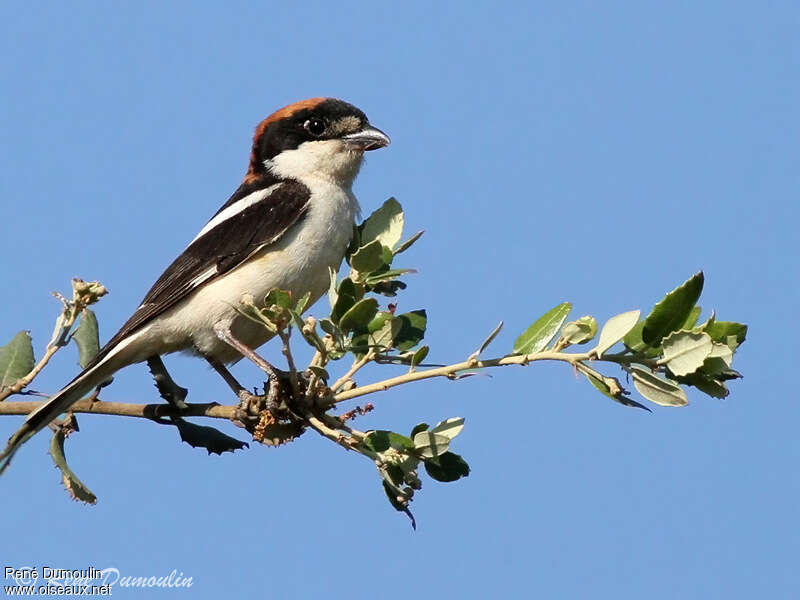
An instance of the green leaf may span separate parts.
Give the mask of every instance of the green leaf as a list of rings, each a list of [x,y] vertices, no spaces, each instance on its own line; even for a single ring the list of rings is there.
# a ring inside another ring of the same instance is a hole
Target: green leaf
[[[702,310],[700,306],[694,306],[690,312],[686,320],[680,328],[680,329],[685,330],[690,330],[695,327],[700,314]]]
[[[679,378],[679,381],[685,385],[693,386],[702,392],[712,397],[723,399],[729,395],[729,390],[722,382],[718,381],[711,376],[703,372],[699,371],[685,377]]]
[[[487,348],[500,332],[505,322],[501,321],[500,322],[479,347],[469,358],[478,358],[483,351]]]
[[[283,309],[288,309],[291,305],[291,296],[289,292],[281,289],[272,289],[267,295],[264,302],[265,307],[276,306]]]
[[[709,334],[687,331],[678,331],[672,333],[662,341],[663,357],[658,364],[665,364],[675,376],[684,376],[694,372],[701,367],[712,351],[713,343]]]
[[[0,348],[0,389],[11,386],[21,378],[28,374],[33,368],[35,363],[33,349],[30,335],[28,331],[19,331],[9,343]]]
[[[715,321],[707,326],[705,330],[711,337],[713,341],[728,344],[732,350],[745,341],[748,327],[740,323],[724,321]],[[733,337],[733,345],[731,346],[728,339],[729,337]]]
[[[410,436],[413,439],[416,434],[429,429],[429,425],[423,422],[418,424],[412,429]]]
[[[402,325],[400,320],[392,318],[393,319],[386,320],[379,329],[369,334],[368,338],[368,342],[370,345],[378,347],[378,349],[386,349],[392,347],[395,339],[399,332]]]
[[[177,428],[182,441],[195,448],[202,448],[206,449],[209,455],[213,453],[221,455],[224,452],[231,452],[247,447],[249,448],[249,444],[236,439],[227,435],[213,427],[199,425],[186,421],[179,417],[171,417],[173,423]]]
[[[427,318],[426,311],[424,310],[417,310],[402,314],[394,318],[400,322],[400,328],[394,339],[394,347],[400,350],[409,350],[418,344],[424,337],[426,328]]]
[[[375,240],[361,247],[351,256],[350,263],[353,269],[362,273],[370,273],[386,265],[383,258],[383,246],[380,241]]]
[[[330,376],[326,369],[320,366],[315,365],[311,365],[306,368],[319,378],[325,381],[329,380]]]
[[[98,322],[94,313],[89,309],[85,309],[82,313],[81,320],[72,337],[78,347],[79,359],[79,365],[85,369],[92,361],[99,351],[100,347],[99,342]]]
[[[668,293],[663,300],[656,304],[652,311],[645,320],[642,332],[642,341],[649,346],[658,345],[660,341],[670,333],[680,329],[690,316],[703,288],[704,278],[703,272],[699,271],[680,286]]]
[[[342,315],[339,321],[339,328],[344,332],[349,332],[361,328],[365,328],[368,324],[375,316],[378,310],[378,302],[373,298],[364,298],[356,303]]]
[[[709,359],[720,359],[727,367],[731,367],[734,352],[727,344],[714,342],[711,351],[708,356]]]
[[[429,476],[434,479],[441,482],[452,482],[469,475],[470,469],[468,465],[460,455],[450,452],[446,452],[438,456],[436,463],[429,461],[424,461],[425,468]]]
[[[429,346],[422,346],[414,352],[411,358],[410,365],[412,370],[421,363],[422,363],[427,356],[429,352]]]
[[[365,283],[369,285],[373,285],[384,282],[388,282],[396,279],[396,278],[409,273],[416,273],[415,269],[388,269],[390,270],[376,272],[368,276],[364,279]]]
[[[414,447],[419,454],[425,458],[433,458],[447,452],[450,442],[450,438],[445,435],[440,434],[436,434],[430,431],[424,431],[416,434],[413,438]]]
[[[589,373],[584,373],[587,378],[592,385],[605,396],[624,406],[635,407],[651,412],[649,408],[629,398],[614,379],[605,377],[601,379]],[[613,393],[609,383],[613,383],[617,389],[619,387],[619,392]]]
[[[338,290],[337,299],[331,314],[331,319],[334,323],[338,323],[342,315],[348,311],[356,302],[360,297],[357,298],[358,293],[356,289],[355,284],[351,279],[345,277],[339,285]]]
[[[424,231],[420,230],[407,240],[401,243],[398,248],[393,251],[395,255],[399,254],[407,250],[423,235]]]
[[[299,314],[301,314],[308,308],[310,299],[310,292],[307,292],[299,298],[295,304],[294,310]]]
[[[416,523],[413,515],[407,506],[407,500],[405,500],[405,504],[397,500],[399,496],[396,488],[395,488],[384,480],[382,482],[385,493],[390,503],[397,511],[405,513],[411,521],[412,529],[416,530]]]
[[[640,310],[633,310],[611,317],[604,325],[599,335],[598,344],[595,350],[598,358],[601,358],[604,353],[629,334],[636,326],[640,316]]]
[[[684,406],[688,404],[688,399],[685,392],[676,383],[660,378],[647,370],[636,366],[632,366],[628,370],[633,379],[634,385],[641,395],[652,402],[664,406]]]
[[[566,324],[563,329],[561,335],[564,340],[570,344],[583,344],[588,342],[595,336],[597,329],[597,323],[594,317],[587,315]]]
[[[464,419],[460,417],[456,418],[450,418],[437,424],[436,426],[430,429],[430,433],[441,435],[451,440],[457,436],[460,433],[464,426]]]
[[[403,212],[400,203],[394,198],[389,198],[385,203],[365,220],[359,228],[362,246],[377,239],[384,245],[392,249],[401,239],[404,222]]]
[[[328,334],[335,338],[339,335],[341,335],[341,332],[337,326],[329,319],[325,318],[320,320],[319,323],[320,326],[323,331]]]
[[[406,289],[407,285],[404,282],[397,280],[396,280],[368,284],[372,287],[372,292],[389,297],[395,297],[398,291]]]
[[[66,489],[73,499],[90,504],[96,504],[97,498],[80,480],[70,468],[66,461],[64,450],[65,433],[63,427],[58,427],[51,439],[49,452],[55,464],[61,472],[62,476],[62,482]]]
[[[633,328],[624,336],[622,341],[626,347],[637,352],[641,352],[648,348],[642,339],[642,331],[644,327],[644,319],[635,324]]]
[[[364,440],[362,440],[361,445],[370,450],[377,453],[385,452],[391,447],[397,450],[413,450],[415,447],[414,443],[410,438],[394,432],[385,430],[376,430],[370,432]],[[402,481],[402,474],[399,480]]]
[[[513,354],[529,354],[538,352],[544,349],[555,336],[571,310],[572,306],[570,302],[564,302],[556,306],[543,315],[532,324],[515,342],[513,348]]]
[[[337,272],[333,268],[329,267],[329,273],[330,281],[328,290],[327,294],[330,307],[332,312],[336,304],[338,297]]]

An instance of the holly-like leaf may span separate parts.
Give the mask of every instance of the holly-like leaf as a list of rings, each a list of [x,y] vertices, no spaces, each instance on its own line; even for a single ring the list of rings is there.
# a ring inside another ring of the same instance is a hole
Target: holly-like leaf
[[[529,354],[542,351],[555,336],[571,310],[572,306],[570,302],[564,302],[556,306],[540,317],[521,335],[517,339],[514,344],[513,349],[514,354]]]
[[[424,466],[429,476],[438,481],[443,482],[452,482],[469,475],[470,469],[465,460],[457,454],[448,451],[438,456],[436,462],[428,460],[424,461]]]
[[[694,372],[701,367],[712,351],[713,343],[709,334],[689,331],[678,331],[670,334],[662,341],[663,357],[658,364],[665,364],[675,376],[684,376]]]
[[[172,417],[173,424],[177,427],[181,440],[193,447],[206,449],[209,455],[213,453],[221,455],[224,452],[231,452],[247,447],[249,448],[249,444],[236,439],[210,426],[203,426],[192,423],[178,417]]]
[[[64,451],[65,432],[64,427],[58,427],[55,432],[51,440],[49,452],[56,466],[61,471],[62,477],[62,482],[66,489],[73,499],[90,504],[96,504],[97,498],[80,480],[70,468],[67,463]]]
[[[400,241],[404,223],[403,211],[399,202],[394,198],[389,198],[385,203],[365,220],[359,228],[361,245],[365,245],[374,240],[378,240],[384,245],[391,249]]]
[[[636,326],[640,316],[640,310],[633,310],[611,317],[604,325],[599,335],[598,344],[595,350],[598,358],[601,358],[603,354],[630,333],[632,329]]]
[[[684,406],[688,404],[688,399],[685,392],[676,383],[663,379],[644,369],[636,366],[632,366],[628,370],[633,379],[634,385],[641,395],[652,402],[664,406]]]
[[[672,332],[680,329],[690,316],[702,291],[704,280],[703,272],[701,271],[694,275],[681,285],[670,292],[659,302],[655,306],[644,322],[642,333],[642,341],[649,346],[658,346],[661,340]]]
[[[29,331],[19,331],[9,343],[0,348],[0,389],[11,386],[21,378],[28,374],[33,368],[35,363],[33,349]]]
[[[86,368],[100,350],[98,324],[95,314],[89,309],[85,309],[82,313],[80,322],[72,336],[78,348],[79,360],[79,364],[82,368]]]

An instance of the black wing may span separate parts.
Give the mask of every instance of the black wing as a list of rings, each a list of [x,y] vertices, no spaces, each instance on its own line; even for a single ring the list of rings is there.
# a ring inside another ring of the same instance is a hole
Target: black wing
[[[143,299],[142,304],[111,340],[103,348],[89,367],[98,362],[120,341],[174,305],[200,286],[235,268],[256,250],[275,242],[293,225],[305,216],[310,196],[309,189],[297,181],[284,181],[263,198],[218,224],[193,241],[186,249],[164,272]],[[276,182],[267,181],[258,186],[244,183],[218,213],[254,192]]]

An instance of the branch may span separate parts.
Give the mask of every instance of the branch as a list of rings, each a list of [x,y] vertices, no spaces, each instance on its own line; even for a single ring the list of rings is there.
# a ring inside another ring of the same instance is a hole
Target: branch
[[[200,404],[187,404],[187,409],[180,409],[168,404],[143,404],[97,401],[88,398],[79,401],[70,407],[69,412],[89,414],[98,414],[140,418],[155,420],[166,417],[186,417],[199,416],[212,418],[234,420],[238,405],[221,405],[215,402]],[[31,401],[7,401],[0,404],[0,415],[27,415],[40,406],[41,402]]]
[[[526,365],[531,362],[546,360],[555,360],[572,364],[589,359],[589,353],[538,352],[526,355],[510,356],[484,360],[469,360],[425,371],[416,371],[335,394],[333,398],[336,404],[350,399],[389,389],[407,383],[437,377],[452,377],[463,370],[513,365]],[[222,405],[215,402],[209,403],[187,403],[185,410],[166,404],[145,404],[109,402],[85,398],[70,407],[69,412],[88,414],[99,414],[143,418],[152,420],[167,417],[202,417],[235,420],[238,405]],[[36,401],[7,401],[0,403],[0,415],[27,415],[42,404]],[[349,379],[366,361],[362,360],[354,364],[343,379]]]

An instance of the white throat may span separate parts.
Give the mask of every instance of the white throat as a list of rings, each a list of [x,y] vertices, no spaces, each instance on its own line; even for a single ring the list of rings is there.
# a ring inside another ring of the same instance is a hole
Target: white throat
[[[311,180],[325,180],[345,189],[349,190],[363,163],[363,152],[347,149],[344,142],[338,139],[304,142],[297,149],[283,151],[276,156],[264,162],[265,167],[280,178],[291,178],[305,183]]]

